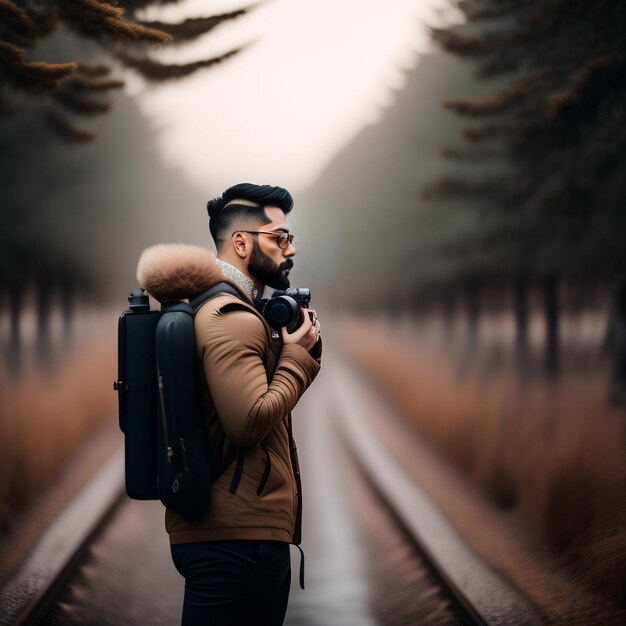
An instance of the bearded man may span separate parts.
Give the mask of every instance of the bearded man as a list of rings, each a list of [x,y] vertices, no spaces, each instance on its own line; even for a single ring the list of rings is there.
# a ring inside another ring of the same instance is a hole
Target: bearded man
[[[243,298],[226,293],[208,301],[197,311],[194,322],[197,355],[204,374],[202,383],[205,443],[213,455],[225,455],[236,448],[236,460],[213,482],[209,512],[199,520],[189,520],[167,508],[166,521],[173,562],[186,581],[182,625],[201,624],[283,624],[291,580],[289,544],[299,545],[301,533],[301,485],[296,446],[292,434],[291,411],[320,370],[321,344],[319,320],[304,313],[301,326],[292,333],[271,328],[252,303],[268,289],[288,289],[296,252],[286,219],[294,204],[290,193],[280,187],[243,183],[230,188],[207,204],[210,230],[217,248],[217,257],[200,247],[174,245],[147,256],[138,273],[148,292],[164,299],[190,297],[222,281],[230,283]],[[301,560],[301,582],[303,586],[303,564]]]

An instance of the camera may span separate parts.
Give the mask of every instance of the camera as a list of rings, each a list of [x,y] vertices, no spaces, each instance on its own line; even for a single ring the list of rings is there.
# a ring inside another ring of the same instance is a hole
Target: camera
[[[311,297],[309,288],[291,288],[284,290],[277,290],[272,293],[271,298],[267,298],[257,299],[254,303],[258,311],[264,316],[270,327],[278,329],[282,327],[286,327],[288,332],[292,333],[302,325],[304,318],[300,308],[308,309]]]

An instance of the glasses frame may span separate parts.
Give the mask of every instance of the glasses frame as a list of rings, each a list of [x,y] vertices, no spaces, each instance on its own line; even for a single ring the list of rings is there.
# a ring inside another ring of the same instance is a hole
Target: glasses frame
[[[272,235],[276,238],[278,247],[283,250],[288,248],[290,244],[292,244],[294,237],[294,235],[288,232],[262,231],[238,230],[233,232],[231,236],[239,232],[247,233],[252,234],[268,234]],[[285,246],[280,244],[286,242]]]

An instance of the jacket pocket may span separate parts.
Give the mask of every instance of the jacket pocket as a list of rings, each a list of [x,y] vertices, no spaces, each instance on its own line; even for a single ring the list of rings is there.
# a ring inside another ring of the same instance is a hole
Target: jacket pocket
[[[256,494],[261,497],[265,496],[280,489],[286,490],[288,479],[285,474],[286,468],[282,459],[277,452],[266,444],[262,444],[262,448],[264,455],[262,462],[264,469],[258,484]]]
[[[266,456],[262,460],[264,465],[264,469],[256,492],[259,497],[261,495],[269,477],[271,472],[271,457],[268,446],[262,442],[261,446]]]

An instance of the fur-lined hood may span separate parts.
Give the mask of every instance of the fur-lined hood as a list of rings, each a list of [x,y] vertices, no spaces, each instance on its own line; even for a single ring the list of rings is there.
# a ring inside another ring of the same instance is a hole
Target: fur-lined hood
[[[189,297],[205,290],[217,283],[228,279],[216,263],[216,255],[210,250],[197,245],[173,244],[158,244],[145,249],[140,257],[137,268],[137,278],[139,285],[158,301],[162,303],[167,301],[178,300]]]

